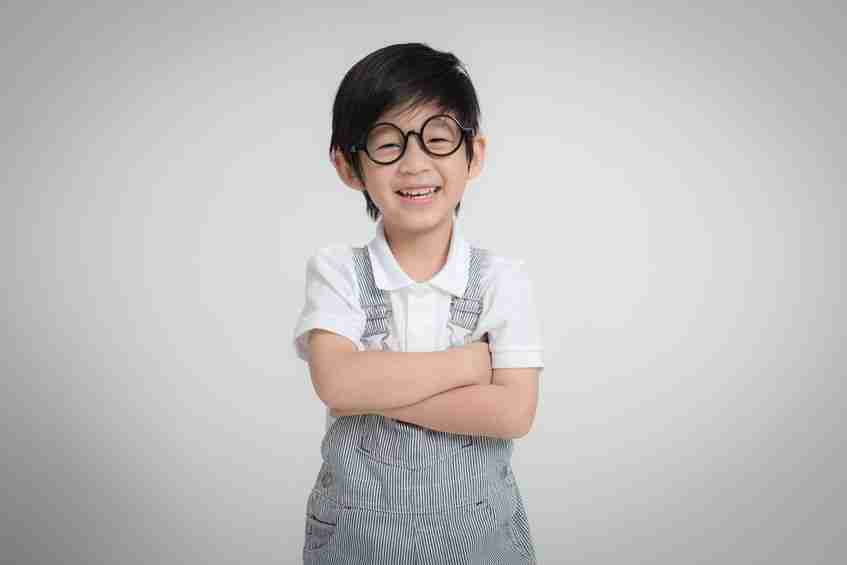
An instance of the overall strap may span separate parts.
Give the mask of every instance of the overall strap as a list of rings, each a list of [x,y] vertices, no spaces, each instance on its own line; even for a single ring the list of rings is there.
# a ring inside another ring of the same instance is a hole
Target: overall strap
[[[450,322],[471,332],[476,328],[483,306],[482,298],[484,290],[481,284],[482,274],[487,264],[489,252],[482,248],[471,247],[470,259],[468,268],[469,272],[468,280],[463,297],[452,297],[450,311]]]
[[[367,317],[362,339],[381,334],[387,337],[390,331],[390,325],[392,313],[390,299],[386,291],[377,287],[374,280],[372,267],[367,246],[353,248],[353,259],[360,291],[360,304]]]

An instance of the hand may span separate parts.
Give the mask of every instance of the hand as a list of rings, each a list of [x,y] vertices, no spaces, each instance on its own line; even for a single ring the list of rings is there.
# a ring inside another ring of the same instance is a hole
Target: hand
[[[488,340],[488,334],[484,334],[480,341],[470,343],[462,346],[467,349],[471,369],[471,373],[475,379],[475,384],[486,385],[492,384],[493,376],[490,350]]]

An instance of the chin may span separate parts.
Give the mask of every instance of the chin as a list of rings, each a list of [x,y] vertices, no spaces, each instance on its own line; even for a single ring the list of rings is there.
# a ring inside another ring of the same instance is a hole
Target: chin
[[[440,213],[402,214],[402,212],[387,222],[396,227],[411,231],[426,231],[437,227],[445,223],[449,223],[453,221],[453,213],[444,214]]]

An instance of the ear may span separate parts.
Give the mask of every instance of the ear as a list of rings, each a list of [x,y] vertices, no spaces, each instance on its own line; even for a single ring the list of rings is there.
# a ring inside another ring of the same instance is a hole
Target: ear
[[[468,180],[474,179],[481,173],[485,157],[485,150],[487,141],[485,137],[481,135],[477,135],[472,138],[473,150],[473,158],[469,167]]]
[[[332,150],[332,161],[339,177],[345,185],[354,190],[361,191],[365,190],[365,186],[345,159],[342,152],[336,148]]]

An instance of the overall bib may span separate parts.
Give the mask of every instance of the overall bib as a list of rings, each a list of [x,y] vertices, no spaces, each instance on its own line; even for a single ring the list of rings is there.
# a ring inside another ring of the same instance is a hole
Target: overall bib
[[[305,541],[302,554],[304,564],[363,565],[521,565],[537,563],[523,501],[510,465],[514,441],[484,436],[463,435],[437,431],[374,414],[338,417],[327,430],[321,445],[322,464],[306,505]],[[368,318],[361,339],[367,350],[388,350],[392,311],[388,293],[375,285],[367,246],[353,249],[362,307]],[[471,248],[468,284],[462,298],[452,297],[449,326],[453,346],[468,342],[482,311],[481,275],[487,256],[485,249]]]

